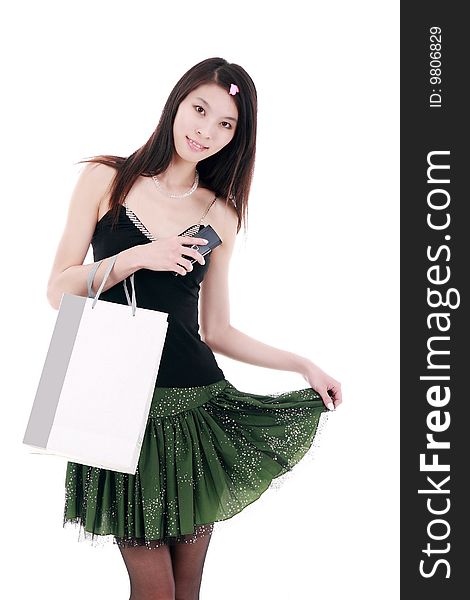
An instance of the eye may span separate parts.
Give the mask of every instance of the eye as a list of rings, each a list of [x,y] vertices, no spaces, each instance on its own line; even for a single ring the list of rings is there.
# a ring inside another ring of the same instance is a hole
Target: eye
[[[201,108],[203,112],[204,110],[204,108],[202,106],[198,105],[194,105],[194,107],[198,113],[198,114],[202,114],[201,112],[196,109]],[[228,127],[223,126],[227,129],[232,129],[232,125],[229,123],[225,121],[221,122],[230,126]]]

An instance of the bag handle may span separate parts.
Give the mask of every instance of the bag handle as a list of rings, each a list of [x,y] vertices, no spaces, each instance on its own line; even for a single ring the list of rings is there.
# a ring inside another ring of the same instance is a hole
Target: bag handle
[[[109,264],[104,275],[103,280],[95,296],[93,294],[92,286],[93,280],[97,270],[103,261],[103,259],[94,264],[88,275],[87,279],[88,297],[93,298],[94,296],[94,302],[91,304],[93,309],[101,293],[109,274],[113,267],[119,253],[110,258]],[[136,298],[134,282],[134,273],[132,273],[130,277],[132,290],[132,300],[131,302],[126,284],[126,279],[123,280],[124,288],[128,304],[132,307],[132,315],[135,316],[136,308]]]

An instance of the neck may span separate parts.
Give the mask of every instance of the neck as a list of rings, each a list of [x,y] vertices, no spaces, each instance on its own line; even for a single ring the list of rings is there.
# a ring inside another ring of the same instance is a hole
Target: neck
[[[177,193],[186,191],[193,185],[195,178],[196,164],[185,161],[176,162],[172,161],[165,171],[156,176],[163,187],[173,193]]]

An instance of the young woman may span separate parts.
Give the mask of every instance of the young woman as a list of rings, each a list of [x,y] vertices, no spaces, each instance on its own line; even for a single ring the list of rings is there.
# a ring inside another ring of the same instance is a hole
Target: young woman
[[[131,475],[67,462],[64,523],[78,523],[88,541],[109,536],[118,545],[129,573],[132,599],[198,598],[203,566],[214,523],[234,516],[267,490],[273,480],[288,471],[305,455],[317,434],[320,417],[341,403],[341,385],[307,358],[263,344],[230,325],[228,278],[229,264],[237,235],[245,218],[255,158],[257,106],[256,88],[244,69],[221,58],[210,58],[192,67],[177,83],[166,102],[158,126],[146,143],[129,157],[100,156],[87,160],[72,196],[65,230],[59,245],[48,284],[48,301],[58,309],[63,292],[87,296],[87,276],[94,264],[82,265],[91,241],[95,261],[119,254],[99,299],[126,304],[125,279],[134,273],[138,307],[169,312],[169,325],[136,475]],[[213,351],[258,366],[299,372],[310,387],[281,394],[261,395],[238,390],[226,378],[217,363]],[[206,242],[197,232],[209,222],[223,242],[204,258],[192,245]],[[95,274],[93,290],[96,294],[108,262],[104,260]],[[125,347],[119,368],[127,368]]]

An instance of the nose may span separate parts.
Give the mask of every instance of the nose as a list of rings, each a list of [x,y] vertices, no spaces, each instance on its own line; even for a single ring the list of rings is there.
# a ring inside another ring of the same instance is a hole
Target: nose
[[[207,133],[203,132],[201,128],[197,128],[196,131],[198,135],[199,136],[206,140],[210,140],[211,138],[211,136],[205,134]]]

